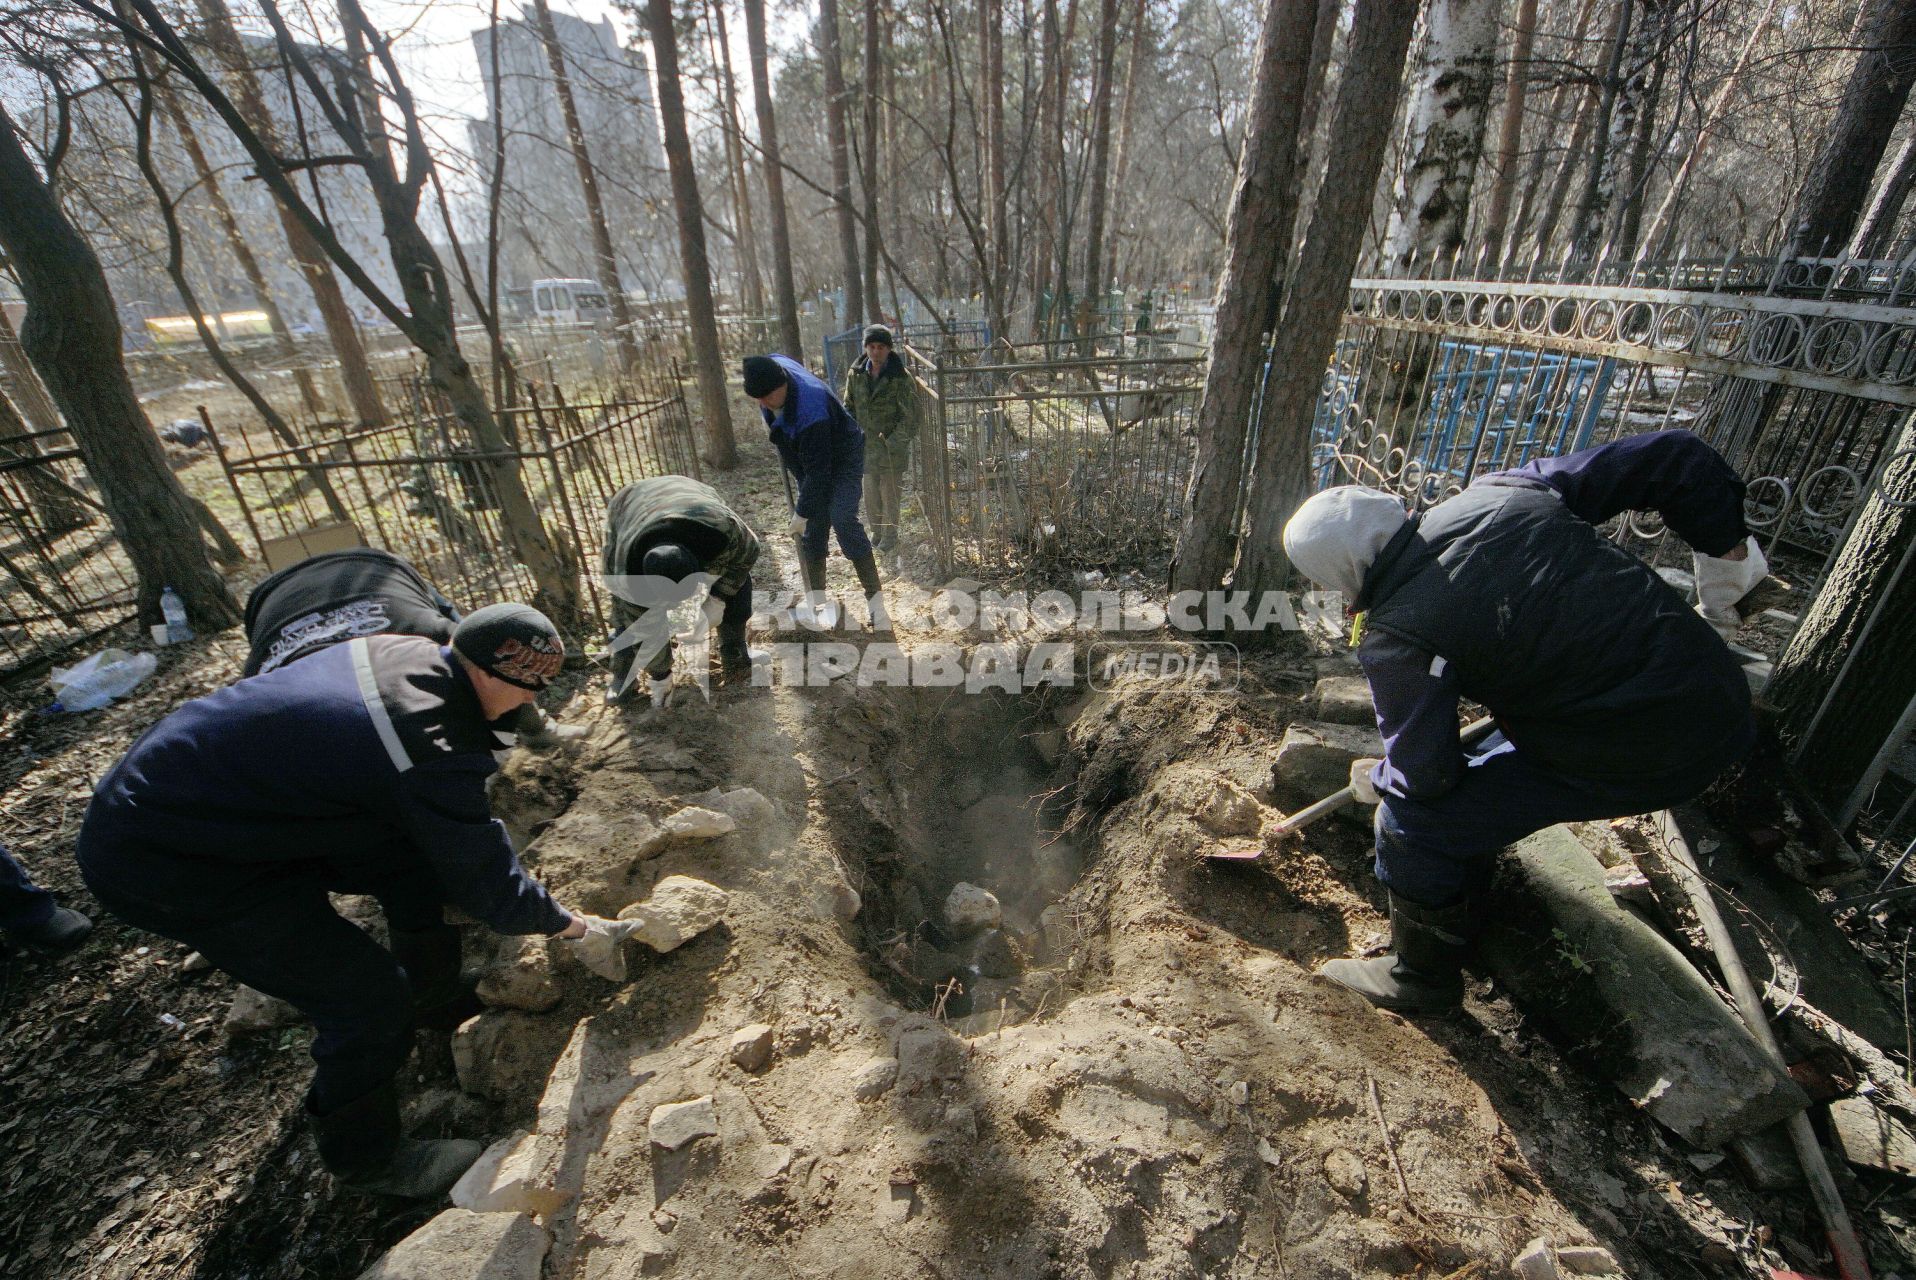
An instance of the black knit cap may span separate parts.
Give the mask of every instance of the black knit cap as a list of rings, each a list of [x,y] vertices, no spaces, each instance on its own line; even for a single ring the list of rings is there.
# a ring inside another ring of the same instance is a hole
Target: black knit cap
[[[743,360],[742,367],[744,392],[749,398],[758,399],[770,394],[789,380],[787,372],[771,356],[750,356]]]
[[[888,347],[895,346],[892,332],[887,326],[880,324],[874,324],[867,327],[864,331],[861,345],[868,345],[874,343],[880,343]]]
[[[564,644],[552,622],[535,609],[521,603],[498,603],[481,608],[463,619],[453,631],[452,649],[476,666],[510,685],[533,691],[543,690],[561,670],[565,653]]]

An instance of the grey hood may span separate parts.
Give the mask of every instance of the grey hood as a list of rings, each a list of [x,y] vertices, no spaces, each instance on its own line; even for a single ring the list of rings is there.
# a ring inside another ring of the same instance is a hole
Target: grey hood
[[[1347,607],[1358,599],[1367,573],[1379,554],[1409,519],[1402,502],[1395,496],[1367,487],[1353,485],[1330,488],[1309,498],[1286,524],[1282,537],[1285,553],[1296,568],[1321,588],[1343,593]]]

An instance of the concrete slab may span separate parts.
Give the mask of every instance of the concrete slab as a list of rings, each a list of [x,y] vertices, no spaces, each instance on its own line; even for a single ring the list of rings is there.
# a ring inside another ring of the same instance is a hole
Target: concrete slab
[[[1480,952],[1498,978],[1528,1010],[1552,1024],[1576,1052],[1661,1123],[1694,1145],[1707,1148],[1775,1124],[1808,1104],[1802,1090],[1762,1052],[1736,1016],[1672,944],[1614,900],[1605,886],[1603,866],[1561,825],[1529,837],[1502,854]]]

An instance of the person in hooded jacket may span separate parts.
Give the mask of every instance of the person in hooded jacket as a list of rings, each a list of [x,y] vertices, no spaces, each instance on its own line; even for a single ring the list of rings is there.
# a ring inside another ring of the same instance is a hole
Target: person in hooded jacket
[[[909,461],[911,444],[921,424],[922,400],[915,381],[894,349],[892,332],[883,325],[871,325],[863,332],[864,354],[847,373],[844,404],[866,433],[865,475],[867,514],[880,553],[896,549],[903,477]]]
[[[1318,972],[1388,1009],[1427,1012],[1455,1007],[1461,996],[1461,968],[1497,850],[1555,823],[1651,812],[1690,799],[1744,755],[1755,740],[1750,688],[1736,658],[1712,627],[1764,573],[1763,558],[1744,521],[1742,482],[1720,456],[1692,432],[1666,430],[1480,477],[1460,494],[1418,515],[1407,514],[1399,497],[1360,486],[1333,487],[1310,498],[1284,527],[1283,545],[1294,566],[1360,616],[1358,658],[1371,685],[1385,756],[1355,762],[1350,781],[1360,800],[1376,805],[1375,870],[1388,892],[1394,946],[1387,956],[1330,960]],[[1698,614],[1651,568],[1596,528],[1623,511],[1654,511],[1693,548],[1705,599]],[[1471,753],[1459,741],[1459,699],[1487,707],[1499,730]]]
[[[782,355],[747,356],[741,367],[744,393],[757,402],[781,462],[798,486],[790,532],[798,542],[804,584],[814,613],[821,607],[825,591],[828,539],[835,534],[841,552],[851,561],[867,600],[872,631],[891,631],[874,549],[859,516],[866,448],[865,433],[828,385],[795,360]]]

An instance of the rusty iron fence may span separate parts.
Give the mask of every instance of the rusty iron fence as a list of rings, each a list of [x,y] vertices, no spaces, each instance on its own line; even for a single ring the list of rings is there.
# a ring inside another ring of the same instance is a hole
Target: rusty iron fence
[[[264,440],[236,430],[214,435],[231,502],[264,560],[281,559],[355,538],[405,556],[461,606],[531,597],[534,583],[514,556],[488,470],[500,462],[516,467],[547,534],[578,571],[597,635],[608,624],[597,573],[606,505],[619,488],[635,480],[663,474],[701,474],[684,398],[568,400],[560,391],[532,386],[526,403],[497,411],[514,446],[503,453],[471,449],[462,423],[423,398],[391,426],[336,432],[293,447],[260,447]]]
[[[955,362],[913,351],[910,363],[931,394],[931,410],[918,452],[918,490],[942,570],[956,567],[1111,568],[1151,563],[1169,557],[1193,459],[1197,410],[1202,388],[1202,360],[1189,357],[1078,356],[1051,344],[1000,345]]]

